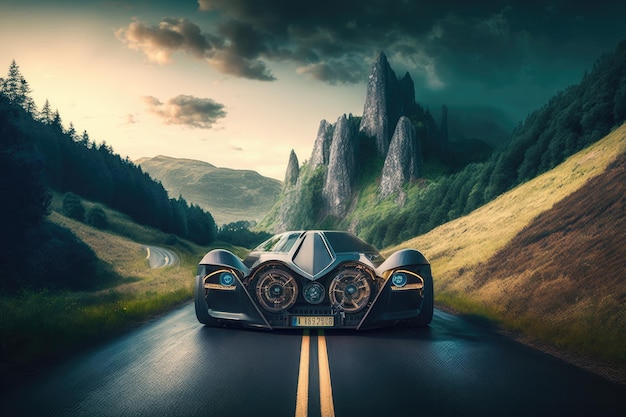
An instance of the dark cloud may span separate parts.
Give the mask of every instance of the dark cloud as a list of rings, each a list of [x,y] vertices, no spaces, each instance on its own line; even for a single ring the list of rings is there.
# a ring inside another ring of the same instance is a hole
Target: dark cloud
[[[241,40],[237,42],[222,36],[203,33],[198,25],[184,18],[165,18],[157,25],[150,26],[140,21],[134,21],[126,27],[116,30],[116,36],[130,48],[144,53],[149,60],[161,64],[172,63],[172,54],[181,51],[199,59],[203,59],[217,70],[223,73],[256,80],[274,80],[273,76],[266,67],[265,63],[255,58],[259,53],[247,53],[251,57],[247,57],[241,52],[245,52],[245,36],[235,36],[234,40]]]
[[[602,53],[611,51],[626,34],[622,20],[626,12],[626,2],[604,1],[589,2],[557,0],[544,2],[523,0],[469,2],[465,0],[420,1],[416,0],[318,0],[314,2],[286,0],[198,0],[198,12],[194,18],[199,24],[183,19],[165,19],[154,27],[136,21],[118,31],[118,36],[132,48],[141,51],[154,61],[167,63],[177,50],[204,60],[222,73],[257,80],[275,80],[270,68],[280,63],[292,64],[299,74],[331,84],[365,82],[372,60],[379,51],[384,51],[400,76],[408,70],[418,86],[430,91],[488,90],[521,94],[520,85],[530,85],[553,94],[555,89],[576,82]]]
[[[226,113],[223,105],[207,98],[201,98],[185,95],[180,95],[170,99],[165,103],[152,96],[143,97],[144,101],[147,105],[150,112],[158,116],[167,124],[175,124],[188,126],[198,128],[210,129],[220,119],[225,117]]]

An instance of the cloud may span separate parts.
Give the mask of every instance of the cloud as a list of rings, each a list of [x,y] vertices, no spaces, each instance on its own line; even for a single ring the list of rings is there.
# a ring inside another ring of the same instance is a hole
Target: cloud
[[[127,114],[125,118],[125,124],[134,124],[138,123],[138,122],[133,114]]]
[[[220,33],[234,46],[234,50],[250,50],[268,65],[272,62],[293,62],[297,72],[310,78],[332,84],[365,82],[373,58],[381,50],[394,57],[408,69],[427,80],[436,89],[446,82],[438,72],[446,69],[445,64],[459,51],[464,58],[469,54],[477,64],[481,56],[492,57],[496,50],[512,55],[508,20],[504,13],[507,9],[499,1],[487,1],[470,5],[461,0],[422,4],[416,1],[349,0],[340,2],[328,0],[295,3],[287,0],[269,0],[262,2],[251,0],[198,0],[199,9],[220,15]],[[239,37],[232,36],[225,28],[229,26],[247,28],[248,36],[239,29]],[[487,65],[476,65],[476,72],[484,71]]]
[[[207,98],[199,98],[187,95],[178,95],[164,103],[155,97],[151,96],[147,96],[143,97],[144,102],[148,107],[149,112],[158,116],[162,119],[165,124],[171,124],[184,125],[196,128],[211,129],[218,120],[226,116],[225,106]]]
[[[626,2],[603,2],[602,7],[589,2],[554,0],[544,5],[524,0],[487,0],[477,3],[464,0],[443,0],[435,2],[400,0],[322,0],[297,2],[290,0],[198,0],[197,24],[184,18],[166,18],[154,26],[136,20],[115,33],[129,47],[143,53],[152,61],[164,64],[172,61],[174,54],[180,52],[204,61],[220,73],[247,79],[269,81],[275,80],[273,69],[286,64],[304,77],[334,85],[366,82],[370,66],[378,52],[384,51],[398,75],[408,71],[418,86],[429,91],[454,92],[466,86],[475,86],[474,90],[525,91],[518,88],[523,83],[554,94],[556,86],[564,87],[578,80],[601,54],[612,50],[623,35],[621,18],[626,12]]]
[[[150,26],[137,20],[133,21],[126,27],[120,28],[115,31],[117,38],[124,42],[129,48],[143,53],[151,61],[162,65],[171,63],[173,54],[180,51],[196,58],[204,60],[220,72],[239,77],[265,81],[274,80],[273,76],[268,70],[263,62],[256,59],[258,52],[246,51],[246,42],[244,38],[251,36],[250,31],[241,37],[237,31],[227,32],[237,42],[233,42],[223,36],[203,33],[198,25],[184,18],[165,18],[157,25]]]

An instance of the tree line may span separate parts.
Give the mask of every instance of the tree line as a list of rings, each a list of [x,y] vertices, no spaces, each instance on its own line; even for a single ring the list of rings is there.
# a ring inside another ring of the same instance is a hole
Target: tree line
[[[208,245],[217,239],[217,227],[212,216],[197,205],[190,204],[181,197],[170,198],[161,183],[153,179],[132,161],[117,154],[104,142],[98,144],[90,138],[87,132],[77,134],[72,123],[65,130],[58,110],[52,111],[49,101],[38,111],[31,96],[31,88],[22,75],[17,64],[12,61],[6,78],[0,78],[0,194],[3,198],[0,228],[0,271],[22,267],[9,259],[16,259],[19,251],[29,252],[30,233],[51,235],[45,239],[53,240],[52,235],[64,233],[49,224],[42,226],[50,208],[50,189],[62,193],[72,193],[83,198],[95,201],[129,215],[135,222],[154,227],[202,245]],[[2,273],[3,277],[14,275]]]
[[[569,87],[555,95],[546,105],[532,113],[513,130],[509,145],[494,152],[486,162],[469,164],[457,172],[435,181],[412,201],[407,202],[405,207],[381,219],[360,222],[367,225],[358,232],[363,238],[380,247],[386,247],[427,232],[438,226],[468,213],[494,199],[501,194],[553,168],[578,151],[601,139],[626,120],[626,41],[622,41],[613,52],[604,55],[597,60],[592,70],[584,75],[580,83]]]

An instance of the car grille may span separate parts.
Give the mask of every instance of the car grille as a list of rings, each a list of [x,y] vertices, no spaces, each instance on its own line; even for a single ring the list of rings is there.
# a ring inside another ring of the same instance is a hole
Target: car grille
[[[266,314],[265,316],[271,326],[275,328],[286,327],[291,327],[291,316],[321,316],[332,315],[336,317],[335,322],[335,327],[343,327],[356,328],[363,318],[367,310],[354,314],[339,313],[329,305],[314,306],[306,305],[307,306],[297,305],[288,311],[281,314]]]
[[[291,315],[306,315],[310,316],[317,315],[333,315],[334,313],[330,305],[323,305],[319,306],[296,306],[290,310]]]

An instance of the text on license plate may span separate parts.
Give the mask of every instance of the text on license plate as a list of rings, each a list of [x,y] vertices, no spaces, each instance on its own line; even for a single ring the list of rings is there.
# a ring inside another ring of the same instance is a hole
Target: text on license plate
[[[292,326],[299,327],[330,327],[334,326],[334,316],[292,316]]]

